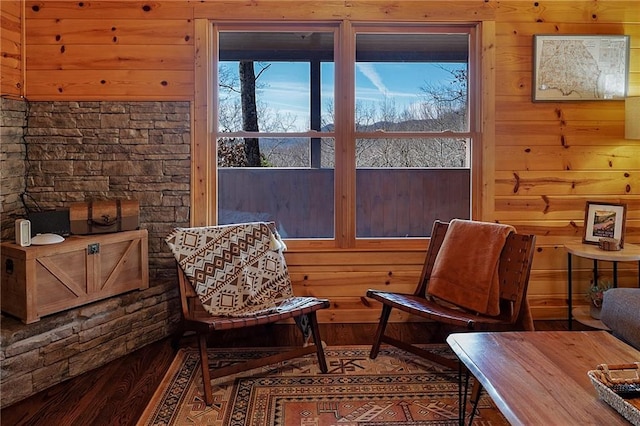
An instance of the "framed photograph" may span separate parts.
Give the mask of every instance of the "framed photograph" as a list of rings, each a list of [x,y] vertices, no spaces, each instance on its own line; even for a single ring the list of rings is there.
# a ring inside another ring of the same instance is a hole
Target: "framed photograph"
[[[572,101],[595,100],[623,100],[627,94],[629,62],[630,37],[625,35],[534,35],[533,73],[532,96],[534,101]]]
[[[587,201],[585,210],[584,231],[583,243],[594,244],[598,244],[600,238],[614,238],[620,241],[620,246],[622,249],[623,245],[626,215],[626,204],[618,204]]]

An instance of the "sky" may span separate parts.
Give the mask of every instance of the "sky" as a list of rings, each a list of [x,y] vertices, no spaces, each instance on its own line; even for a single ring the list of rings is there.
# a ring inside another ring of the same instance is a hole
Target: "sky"
[[[420,88],[428,82],[446,81],[452,76],[435,64],[423,63],[356,63],[356,101],[379,105],[385,98],[393,100],[399,111],[419,101],[421,93]],[[258,81],[260,88],[257,95],[259,101],[267,102],[270,107],[284,114],[289,114],[296,117],[297,130],[302,131],[307,126],[309,111],[309,66],[305,63],[273,62],[265,72],[261,74]],[[323,113],[328,99],[333,101],[334,81],[334,63],[326,63],[321,67],[322,85]],[[464,64],[441,64],[450,68],[465,66]],[[256,65],[256,74],[260,71]]]

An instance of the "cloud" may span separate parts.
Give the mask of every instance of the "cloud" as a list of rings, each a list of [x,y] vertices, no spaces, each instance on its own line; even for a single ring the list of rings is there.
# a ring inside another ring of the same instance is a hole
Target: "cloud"
[[[384,84],[380,75],[376,71],[372,63],[357,63],[356,65],[361,73],[384,95],[388,95],[388,90]]]

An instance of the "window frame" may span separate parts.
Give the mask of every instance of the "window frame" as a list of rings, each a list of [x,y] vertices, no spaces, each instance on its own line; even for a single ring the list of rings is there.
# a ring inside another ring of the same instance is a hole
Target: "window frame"
[[[217,173],[216,140],[218,130],[217,117],[218,100],[216,86],[218,61],[213,49],[217,44],[218,30],[283,31],[308,31],[310,27],[319,31],[334,31],[335,132],[323,132],[321,136],[334,138],[336,149],[334,187],[335,230],[334,239],[288,239],[289,248],[295,250],[353,249],[413,250],[424,245],[428,237],[390,238],[356,238],[356,190],[355,143],[358,138],[380,136],[370,132],[356,132],[353,118],[355,114],[355,35],[364,30],[399,33],[428,29],[430,33],[437,29],[468,27],[471,39],[469,56],[468,99],[470,111],[468,132],[437,133],[438,136],[461,136],[471,139],[471,219],[481,220],[491,211],[489,194],[481,189],[487,187],[488,174],[483,172],[482,158],[489,152],[483,145],[483,127],[487,124],[483,118],[495,103],[495,94],[484,93],[485,87],[492,86],[494,55],[493,47],[482,49],[495,39],[495,22],[423,23],[400,23],[335,21],[281,22],[258,22],[249,20],[241,22],[218,21],[201,18],[196,20],[196,53],[194,110],[193,117],[191,217],[192,227],[217,224]],[[317,132],[275,133],[234,132],[234,136],[287,136],[318,137]],[[430,134],[424,132],[385,132],[385,137],[418,137]],[[491,127],[492,134],[496,131]]]
[[[437,132],[383,131],[384,138],[397,138],[452,137],[465,138],[471,140],[471,162],[469,166],[472,182],[474,169],[473,153],[479,139],[478,122],[478,108],[474,67],[476,66],[474,55],[474,48],[477,36],[477,24],[449,24],[431,23],[427,25],[411,23],[354,23],[351,28],[349,36],[353,43],[353,51],[349,53],[349,60],[353,65],[350,75],[350,85],[346,90],[351,96],[347,102],[355,108],[355,81],[356,49],[355,42],[357,34],[377,34],[388,33],[392,34],[413,33],[421,33],[428,34],[458,32],[467,33],[470,39],[469,52],[468,98],[469,118],[469,129],[465,132],[455,131]],[[346,140],[350,151],[354,153],[353,164],[353,205],[349,210],[353,213],[344,219],[353,222],[349,225],[355,239],[352,247],[365,249],[386,244],[389,240],[406,241],[413,239],[423,240],[423,237],[402,237],[392,238],[356,237],[356,186],[355,182],[357,169],[355,155],[355,145],[359,139],[373,139],[382,137],[379,132],[368,132],[356,131],[355,127]],[[471,184],[471,203],[473,206],[473,184]],[[350,117],[355,117],[355,110],[349,111]],[[470,205],[470,217],[472,217],[473,209]]]

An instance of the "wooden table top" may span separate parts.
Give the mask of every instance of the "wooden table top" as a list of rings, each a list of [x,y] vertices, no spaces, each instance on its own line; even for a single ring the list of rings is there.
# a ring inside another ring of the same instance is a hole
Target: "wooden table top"
[[[640,352],[604,331],[536,331],[532,332],[474,333],[453,333],[446,340],[459,358],[480,382],[511,425],[531,425],[535,424],[554,425],[629,425],[627,421],[605,402],[599,399],[596,391],[587,374],[599,364],[618,364],[640,361]]]

